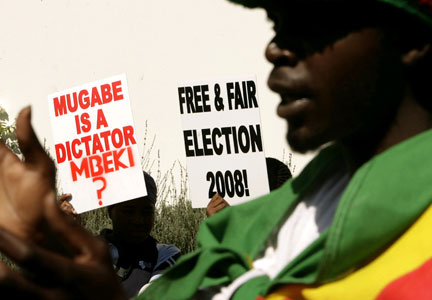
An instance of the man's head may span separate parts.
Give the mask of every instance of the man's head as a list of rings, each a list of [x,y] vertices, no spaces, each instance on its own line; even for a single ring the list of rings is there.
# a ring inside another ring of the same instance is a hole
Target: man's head
[[[144,176],[148,195],[144,197],[122,202],[108,207],[108,211],[113,225],[113,233],[120,239],[129,244],[138,244],[143,242],[149,235],[154,225],[156,196],[157,191],[154,179],[144,171]]]
[[[339,141],[347,144],[355,142],[357,147],[363,143],[377,146],[394,122],[401,103],[406,97],[416,93],[417,87],[413,92],[413,68],[427,53],[429,40],[424,38],[432,26],[432,18],[413,1],[379,1],[367,0],[361,1],[305,0],[239,1],[249,6],[263,6],[274,23],[275,36],[267,48],[266,57],[274,66],[268,81],[269,87],[281,96],[281,102],[278,108],[278,115],[288,121],[287,139],[293,149],[302,152],[314,149],[330,141]],[[412,38],[420,33],[417,29],[421,30],[423,39]],[[396,3],[408,5],[403,9],[396,7]]]

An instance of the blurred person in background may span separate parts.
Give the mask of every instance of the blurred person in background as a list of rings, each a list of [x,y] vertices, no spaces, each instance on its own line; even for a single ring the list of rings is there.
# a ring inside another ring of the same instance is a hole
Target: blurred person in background
[[[114,269],[123,286],[126,296],[131,297],[136,296],[141,288],[159,277],[164,270],[172,266],[181,255],[180,250],[173,245],[159,244],[150,234],[154,225],[155,219],[155,209],[157,194],[157,189],[155,181],[147,172],[143,172],[147,191],[147,196],[115,204],[107,207],[109,216],[112,222],[112,229],[104,228],[99,235],[108,243]],[[69,202],[73,195],[67,194],[59,198],[61,210],[77,219],[79,216]]]

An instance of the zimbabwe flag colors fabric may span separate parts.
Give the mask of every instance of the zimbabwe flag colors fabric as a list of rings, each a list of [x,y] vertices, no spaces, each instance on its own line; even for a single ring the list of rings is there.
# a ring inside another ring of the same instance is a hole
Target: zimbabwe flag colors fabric
[[[257,300],[298,300],[302,299],[313,300],[343,300],[347,299],[356,300],[399,300],[421,300],[432,299],[432,207],[429,207],[425,213],[394,243],[380,255],[371,262],[348,276],[342,279],[316,287],[305,285],[289,285],[278,290],[266,297],[258,297]]]
[[[402,287],[406,290],[415,283],[419,285],[428,280],[430,269],[432,230],[430,206],[432,202],[432,129],[398,144],[373,158],[358,169],[352,177],[341,198],[331,226],[315,241],[291,262],[274,278],[263,275],[249,280],[236,290],[231,300],[254,300],[260,296],[270,300],[287,299],[318,299],[322,300],[353,299],[397,299],[393,293]],[[284,219],[292,211],[303,194],[320,184],[322,176],[327,176],[329,168],[343,158],[339,148],[332,146],[325,149],[296,177],[277,190],[267,195],[247,203],[227,208],[202,223],[198,234],[196,251],[180,258],[176,265],[153,283],[138,299],[143,300],[163,299],[176,300],[190,300],[199,290],[215,286],[226,286],[253,268],[250,262],[256,260],[267,239]],[[421,276],[422,280],[413,280]],[[421,292],[420,286],[416,291]]]

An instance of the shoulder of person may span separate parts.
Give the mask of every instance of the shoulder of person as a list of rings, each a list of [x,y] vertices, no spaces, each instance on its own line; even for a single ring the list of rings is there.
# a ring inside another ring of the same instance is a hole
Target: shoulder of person
[[[163,244],[157,244],[158,256],[157,262],[154,268],[155,272],[157,270],[161,270],[169,267],[175,264],[176,260],[181,256],[181,252],[177,247],[173,245]]]

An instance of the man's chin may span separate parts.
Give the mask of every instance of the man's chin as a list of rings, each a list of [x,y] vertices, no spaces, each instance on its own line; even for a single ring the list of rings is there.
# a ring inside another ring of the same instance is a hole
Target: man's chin
[[[128,244],[140,244],[144,242],[148,237],[148,235],[137,235],[132,234],[125,238],[125,239]]]
[[[297,132],[293,133],[292,134],[289,130],[286,137],[289,145],[292,150],[299,153],[303,154],[310,151],[314,151],[316,150],[325,143],[313,138],[305,136],[303,136]]]

